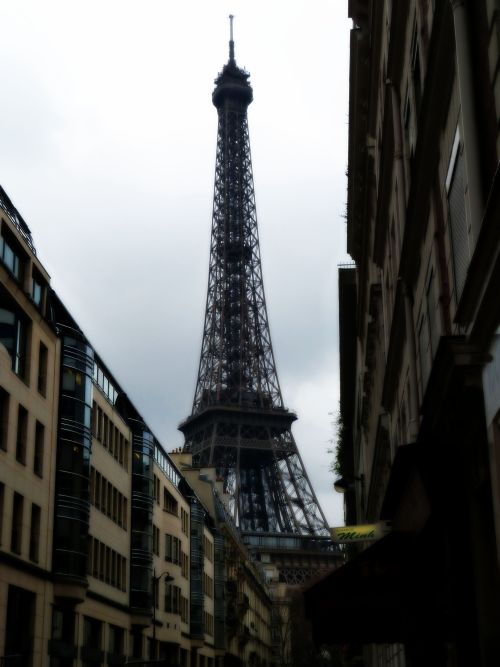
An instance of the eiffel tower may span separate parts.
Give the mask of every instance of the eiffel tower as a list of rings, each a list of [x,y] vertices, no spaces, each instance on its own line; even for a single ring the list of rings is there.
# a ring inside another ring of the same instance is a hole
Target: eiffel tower
[[[254,97],[248,73],[237,66],[235,59],[232,20],[228,61],[216,79],[212,99],[218,113],[218,127],[208,289],[199,371],[191,415],[178,427],[185,436],[184,450],[192,453],[194,463],[200,467],[215,466],[229,499],[229,510],[246,543],[266,550],[265,536],[275,545],[291,545],[294,538],[307,537],[330,545],[328,526],[302,462],[290,428],[297,415],[284,408],[271,341],[262,275],[247,114],[247,109]]]

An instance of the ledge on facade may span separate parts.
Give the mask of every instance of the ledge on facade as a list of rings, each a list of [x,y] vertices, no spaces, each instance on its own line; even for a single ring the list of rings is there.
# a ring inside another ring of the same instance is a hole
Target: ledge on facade
[[[131,608],[130,613],[130,619],[131,627],[140,630],[151,625],[152,621],[152,610],[150,609],[141,611],[135,608]]]
[[[68,604],[75,605],[79,604],[85,600],[88,586],[88,583],[83,583],[77,580],[73,580],[69,576],[67,581],[59,578],[59,575],[55,575],[54,589],[53,590],[54,599],[63,603]]]
[[[199,635],[191,634],[190,637],[191,648],[202,648],[205,644],[204,639],[204,635]]]

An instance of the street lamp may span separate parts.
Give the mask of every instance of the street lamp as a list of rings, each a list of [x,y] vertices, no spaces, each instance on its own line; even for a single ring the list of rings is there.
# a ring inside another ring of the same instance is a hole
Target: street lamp
[[[168,571],[165,571],[160,574],[156,576],[153,570],[152,580],[153,582],[153,641],[153,649],[156,659],[156,620],[157,586],[160,579],[164,578],[165,583],[173,582],[174,578]]]

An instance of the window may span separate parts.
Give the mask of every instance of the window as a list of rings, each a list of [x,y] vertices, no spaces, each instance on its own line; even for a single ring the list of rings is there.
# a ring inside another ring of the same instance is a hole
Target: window
[[[6,348],[12,360],[12,370],[20,377],[24,380],[26,373],[27,349],[27,340],[28,326],[23,318],[19,316],[16,311],[4,308],[0,308],[0,341]]]
[[[93,378],[94,382],[101,390],[111,404],[114,404],[119,394],[118,390],[115,387],[103,371],[101,367],[94,363]]]
[[[47,371],[47,365],[48,351],[46,346],[40,341],[39,347],[38,370],[37,388],[39,393],[44,396],[46,395]]]
[[[180,600],[180,609],[181,621],[185,623],[189,623],[189,600],[181,595]]]
[[[14,277],[20,282],[22,282],[23,276],[23,262],[21,258],[21,253],[17,246],[15,239],[11,238],[9,233],[2,230],[2,234],[0,237],[0,259]]]
[[[92,435],[97,438],[97,406],[95,401],[93,401],[92,410]]]
[[[21,554],[22,540],[23,512],[24,506],[24,497],[16,492],[15,491],[13,501],[12,523],[11,538],[11,551],[17,554]]]
[[[102,622],[90,617],[84,616],[84,629],[83,646],[88,647],[95,649],[101,648]]]
[[[203,573],[203,593],[209,597],[209,598],[213,598],[213,580],[208,574],[204,573]]]
[[[45,434],[45,427],[40,422],[36,421],[35,430],[34,455],[34,463],[33,468],[36,475],[43,477],[44,448]]]
[[[172,563],[176,564],[180,564],[180,540],[172,535],[166,534],[165,537],[165,560]]]
[[[10,398],[8,393],[4,389],[0,388],[0,449],[7,451],[8,434],[9,418],[9,410]]]
[[[107,448],[108,444],[108,443],[109,421],[107,416],[103,414],[103,425],[102,438],[102,442],[103,446]]]
[[[143,654],[143,636],[141,630],[131,630],[132,650],[132,657],[137,658],[142,658]]]
[[[89,560],[87,570],[89,574],[102,581],[110,585],[123,591],[126,591],[126,559],[118,553],[95,538],[89,536],[88,556]]]
[[[171,495],[165,487],[164,489],[164,505],[163,509],[166,511],[177,515],[178,511],[178,504],[175,498]]]
[[[97,416],[96,433],[96,437],[100,442],[102,439],[102,425],[103,415],[102,410],[99,406],[97,409]]]
[[[127,528],[127,501],[125,497],[106,479],[93,467],[91,467],[89,488],[90,502],[100,511],[107,516],[118,525],[126,530]]]
[[[206,537],[208,536],[204,536],[204,553],[206,558],[211,562],[213,562],[213,543]]]
[[[35,268],[33,268],[31,286],[31,297],[33,301],[37,307],[41,307],[43,299],[43,279]]]
[[[205,610],[203,613],[203,621],[204,631],[206,634],[213,635],[213,616],[207,612]]]
[[[71,609],[53,606],[52,621],[52,639],[57,640],[72,645],[74,644],[75,634],[75,614]]]
[[[181,507],[181,518],[182,532],[186,535],[190,534],[189,533],[189,513]]]
[[[27,432],[28,424],[28,412],[22,405],[18,405],[18,412],[17,433],[16,442],[16,460],[24,465],[25,465],[26,461]]]
[[[167,584],[165,587],[165,612],[180,614],[180,589],[179,587]]]
[[[110,453],[114,456],[115,446],[115,428],[111,421],[110,420],[109,429],[109,449]]]
[[[38,505],[32,503],[30,535],[29,557],[33,562],[38,562],[39,558],[40,527],[41,509]]]
[[[154,525],[153,526],[153,553],[159,556],[159,549],[160,531],[158,527]]]
[[[181,572],[182,576],[186,579],[189,579],[189,556],[183,552],[181,552]]]
[[[167,454],[155,443],[154,455],[154,459],[160,469],[164,472],[166,476],[172,484],[178,488],[181,478],[178,472],[173,465]]]
[[[108,650],[110,654],[115,655],[123,655],[124,649],[124,629],[114,625],[110,624],[108,634]]]
[[[154,477],[154,499],[157,504],[161,503],[160,502],[160,480],[155,474]]]

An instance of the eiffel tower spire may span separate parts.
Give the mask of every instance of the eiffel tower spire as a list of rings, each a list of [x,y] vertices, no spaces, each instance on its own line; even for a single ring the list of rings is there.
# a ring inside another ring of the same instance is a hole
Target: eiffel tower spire
[[[185,434],[185,450],[192,452],[194,462],[201,466],[215,465],[229,495],[232,514],[241,532],[245,535],[265,533],[328,536],[327,524],[306,473],[291,431],[291,425],[297,416],[284,407],[271,342],[262,275],[247,115],[247,109],[254,97],[248,73],[236,65],[231,17],[229,60],[216,79],[212,99],[218,113],[218,127],[208,289],[199,371],[191,416],[178,427]]]

